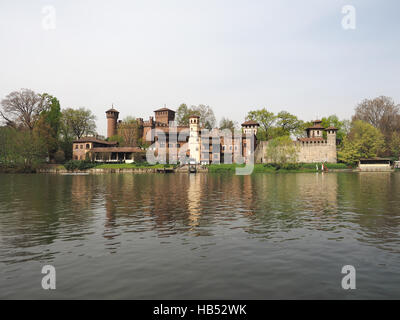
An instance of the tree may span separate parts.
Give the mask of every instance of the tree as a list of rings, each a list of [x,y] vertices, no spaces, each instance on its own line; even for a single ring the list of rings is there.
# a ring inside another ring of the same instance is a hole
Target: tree
[[[223,117],[220,122],[219,127],[220,130],[228,129],[229,130],[233,133],[238,126],[237,123],[227,118]]]
[[[331,127],[332,126],[337,128],[338,129],[337,134],[337,139],[341,141],[343,140],[343,139],[348,133],[350,129],[350,121],[348,120],[344,120],[340,121],[338,117],[335,115],[331,115],[328,117],[324,117],[320,120],[322,121],[321,125],[325,128]],[[324,137],[326,137],[326,132],[324,132]]]
[[[5,120],[7,125],[15,128],[19,127],[26,128],[32,131],[37,120],[39,115],[43,111],[45,100],[46,102],[45,96],[40,95],[29,89],[22,89],[19,91],[15,91],[6,96],[6,98],[1,101],[2,110],[0,112],[0,116]]]
[[[179,126],[185,126],[189,125],[189,121],[190,111],[186,104],[185,105],[184,103],[180,105],[177,110],[176,115],[177,122]]]
[[[189,116],[196,115],[200,117],[199,121],[201,127],[205,128],[210,130],[214,128],[216,124],[216,119],[213,111],[211,107],[201,104],[197,106],[191,106],[189,109],[186,104],[181,104],[177,111],[177,119],[178,125],[183,126],[189,126]]]
[[[278,113],[277,118],[277,125],[281,130],[281,136],[294,134],[295,135],[301,135],[303,130],[303,121],[298,119],[297,116],[293,115],[286,111],[282,111]]]
[[[269,131],[270,129],[274,124],[277,118],[274,114],[274,113],[270,112],[265,108],[262,109],[249,112],[246,118],[246,120],[250,120],[257,121],[260,125],[261,133],[260,131],[260,137],[264,138],[264,140],[268,140],[269,138]]]
[[[50,159],[53,159],[54,155],[57,151],[59,146],[59,138],[61,118],[61,111],[60,104],[57,98],[47,94],[40,95],[44,101],[42,110],[35,125],[33,132],[40,138],[43,140],[46,145]]]
[[[267,146],[266,153],[266,157],[269,162],[282,165],[288,163],[296,163],[298,159],[298,149],[294,142],[289,136],[280,136],[269,141]]]
[[[400,133],[398,132],[393,132],[390,143],[390,148],[391,154],[392,156],[398,158],[400,161]]]
[[[376,128],[370,124],[365,122],[361,120],[357,120],[352,122],[352,126],[350,131],[348,135],[344,138],[342,150],[338,152],[338,157],[340,161],[350,164],[355,164],[362,158],[370,158],[375,157],[384,152],[385,148],[385,143],[383,134]]]
[[[96,126],[95,121],[95,117],[89,109],[81,108],[77,109],[67,108],[62,111],[62,118],[61,116],[62,125],[61,126],[63,135],[67,137],[71,137],[79,139],[84,136],[89,135],[95,134]]]
[[[135,118],[131,117],[126,117],[122,122],[118,124],[118,134],[122,139],[121,147],[122,146],[128,146],[132,147],[137,146],[141,144],[141,141],[139,125],[138,121]]]
[[[386,141],[389,141],[393,131],[400,131],[400,106],[394,102],[392,98],[384,96],[380,96],[371,100],[367,99],[363,100],[355,109],[355,115],[353,116],[353,120],[361,120],[366,122],[381,130],[385,137]]]

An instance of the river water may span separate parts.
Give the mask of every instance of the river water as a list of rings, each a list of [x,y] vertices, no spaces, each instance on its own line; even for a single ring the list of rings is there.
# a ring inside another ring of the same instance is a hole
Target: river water
[[[282,174],[255,174],[251,176],[240,176],[221,174],[145,174],[141,175],[119,174],[76,176],[48,175],[0,175],[0,299],[26,298],[193,299],[365,299],[400,298],[400,173],[286,173]],[[43,290],[41,285],[43,265],[53,265],[56,271],[56,290]],[[343,290],[341,283],[344,276],[341,272],[344,265],[353,265],[356,271],[356,290]]]

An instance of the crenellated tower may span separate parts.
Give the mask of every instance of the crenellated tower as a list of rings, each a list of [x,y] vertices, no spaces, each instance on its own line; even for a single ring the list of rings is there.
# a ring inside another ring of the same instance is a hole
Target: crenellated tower
[[[112,106],[112,108],[106,111],[107,123],[107,138],[109,138],[117,134],[117,123],[119,115],[119,112],[115,109]]]

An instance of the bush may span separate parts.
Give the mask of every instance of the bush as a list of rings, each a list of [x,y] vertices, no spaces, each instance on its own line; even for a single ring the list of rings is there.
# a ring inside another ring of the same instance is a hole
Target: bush
[[[65,154],[63,150],[58,150],[54,155],[54,159],[56,162],[57,163],[63,163],[65,160]]]
[[[96,166],[97,165],[93,163],[88,161],[74,160],[70,160],[64,164],[64,166],[68,171],[81,170],[79,171],[86,170],[92,168]]]

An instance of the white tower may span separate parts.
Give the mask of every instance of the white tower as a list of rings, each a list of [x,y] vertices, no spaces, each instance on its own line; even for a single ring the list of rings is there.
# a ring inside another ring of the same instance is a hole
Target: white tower
[[[193,115],[194,116],[190,116],[189,121],[190,132],[189,139],[189,144],[190,158],[195,159],[196,163],[200,163],[200,135],[199,120],[199,116]]]
[[[255,121],[250,120],[245,122],[242,125],[242,129],[244,134],[249,134],[257,136],[257,130],[258,132],[259,123]]]

